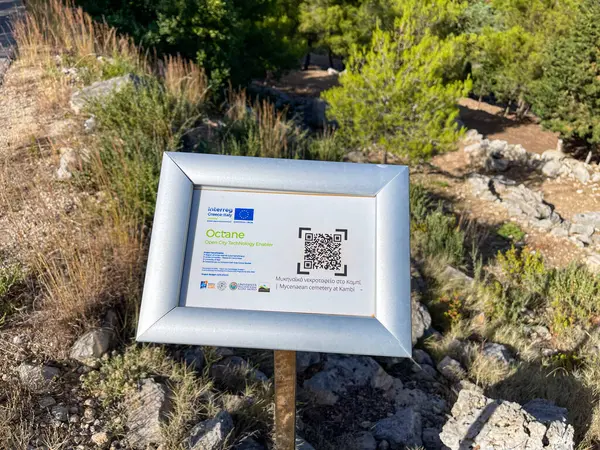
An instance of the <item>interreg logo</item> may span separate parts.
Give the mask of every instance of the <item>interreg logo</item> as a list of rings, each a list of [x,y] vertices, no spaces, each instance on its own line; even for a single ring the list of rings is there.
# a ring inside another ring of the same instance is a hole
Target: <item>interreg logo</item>
[[[249,223],[253,222],[254,216],[254,209],[248,208],[235,208],[234,217],[234,221],[237,222],[244,222]]]
[[[233,208],[226,208],[208,207],[208,222],[231,222],[233,217]]]

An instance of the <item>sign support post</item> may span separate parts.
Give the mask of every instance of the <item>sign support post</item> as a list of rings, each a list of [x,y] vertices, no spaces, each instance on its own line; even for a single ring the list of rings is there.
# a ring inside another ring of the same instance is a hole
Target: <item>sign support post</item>
[[[295,445],[296,402],[296,351],[282,351],[274,350],[275,382],[275,433],[274,437],[276,450],[295,450]]]

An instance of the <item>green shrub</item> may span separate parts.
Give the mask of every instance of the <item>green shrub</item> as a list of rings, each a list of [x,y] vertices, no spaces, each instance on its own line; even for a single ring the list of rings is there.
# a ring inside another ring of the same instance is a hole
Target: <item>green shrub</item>
[[[460,266],[464,263],[465,248],[464,250],[465,234],[457,224],[456,218],[450,215],[444,214],[440,206],[438,209],[426,215],[423,221],[413,229],[413,237],[414,249],[424,257],[434,259],[455,266]]]
[[[175,151],[179,149],[181,137],[187,128],[197,120],[201,114],[200,108],[168,93],[158,81],[151,79],[142,79],[138,86],[131,84],[103,100],[90,103],[87,108],[87,112],[95,116],[98,124],[88,175],[100,190],[108,188],[117,198],[120,206],[130,213],[146,222],[150,220],[153,214],[161,161],[164,151]]]
[[[345,149],[340,138],[338,136],[336,132],[328,129],[324,131],[321,135],[315,137],[309,140],[308,145],[308,157],[311,159],[325,161],[341,161],[345,153]]]
[[[523,313],[527,310],[539,308],[546,300],[546,294],[552,272],[547,270],[540,255],[531,251],[526,248],[521,251],[513,247],[505,253],[499,252],[497,258],[497,269],[494,277],[481,280],[481,290],[484,298],[485,312],[491,317],[510,322],[519,322],[523,317]]]
[[[2,325],[7,317],[12,314],[15,310],[16,305],[12,294],[15,290],[24,280],[24,273],[22,267],[13,263],[12,265],[0,266],[0,325]]]
[[[556,270],[553,277],[548,290],[549,302],[551,309],[551,325],[556,332],[563,332],[571,326],[575,324],[587,325],[600,314],[600,303],[598,299],[600,292],[600,279],[584,267],[573,263],[564,269]]]
[[[427,33],[419,40],[400,31],[393,33],[377,30],[373,35],[371,44],[366,50],[356,47],[351,53],[345,74],[339,76],[340,85],[323,93],[323,98],[329,103],[328,114],[339,123],[341,136],[353,147],[363,149],[375,145],[384,150],[408,159],[426,159],[434,153],[453,149],[461,133],[455,121],[458,115],[457,100],[470,91],[470,81],[445,82],[445,72],[455,65],[459,55],[458,45],[454,39],[444,40]]]
[[[416,225],[422,223],[429,212],[432,208],[432,201],[428,192],[421,184],[411,184],[409,194],[410,203],[411,221]]]
[[[500,226],[497,232],[498,235],[506,239],[517,242],[522,241],[525,236],[525,232],[517,225],[511,222],[506,222]]]

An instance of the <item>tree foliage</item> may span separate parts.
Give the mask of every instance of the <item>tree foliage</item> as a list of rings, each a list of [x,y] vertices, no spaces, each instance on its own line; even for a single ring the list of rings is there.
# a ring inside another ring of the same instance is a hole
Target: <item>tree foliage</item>
[[[352,145],[359,148],[365,148],[375,144],[385,150],[406,158],[417,159],[429,157],[434,151],[443,151],[452,147],[460,134],[455,121],[458,114],[457,100],[469,91],[471,83],[460,80],[444,83],[444,70],[455,63],[458,47],[456,38],[441,39],[429,31],[425,31],[419,40],[404,32],[415,22],[406,17],[397,23],[397,30],[393,32],[375,30],[369,49],[353,48],[345,74],[340,77],[340,86],[325,92],[323,96],[330,106],[329,113],[340,125],[340,133]]]
[[[117,0],[78,0],[90,13],[98,17],[103,17],[110,24],[131,35],[143,45],[154,49],[159,53],[177,53],[195,60],[206,69],[213,82],[222,83],[229,79],[235,84],[243,83],[255,77],[264,76],[267,71],[277,72],[294,66],[304,51],[303,38],[297,34],[298,18],[298,0]]]
[[[541,116],[544,124],[554,131],[558,131],[566,138],[583,139],[594,145],[600,143],[600,68],[598,64],[600,57],[600,3],[594,0],[585,0],[580,6],[572,32],[555,41],[548,49],[541,79],[534,86],[534,101],[535,111]]]
[[[472,74],[474,82],[474,94],[482,96],[492,94],[500,101],[506,104],[517,103],[519,107],[519,113],[525,112],[531,100],[531,90],[533,85],[541,76],[547,46],[557,37],[565,33],[570,29],[572,12],[575,4],[575,0],[566,0],[558,2],[553,0],[493,0],[489,2],[479,0],[470,4],[463,15],[464,31],[474,33],[473,45],[468,56],[472,66]]]

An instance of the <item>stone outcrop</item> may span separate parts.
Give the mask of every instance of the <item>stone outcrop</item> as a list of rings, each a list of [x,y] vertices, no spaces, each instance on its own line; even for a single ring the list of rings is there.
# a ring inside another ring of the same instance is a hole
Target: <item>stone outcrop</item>
[[[368,386],[386,391],[390,390],[394,385],[394,379],[384,371],[382,367],[372,358],[363,356],[351,357],[329,354],[322,370],[304,382],[303,386],[305,390],[316,403],[322,405],[333,405],[338,401],[340,396],[346,394],[349,388]]]
[[[165,386],[151,379],[147,379],[142,381],[141,387],[133,394],[128,397],[125,401],[125,406],[127,413],[127,424],[128,428],[127,439],[131,447],[143,449],[154,444],[161,444],[163,441],[161,426],[166,420],[171,407],[168,390]]]
[[[460,450],[468,448],[477,448],[481,450],[505,449],[522,450],[572,450],[574,446],[574,430],[566,421],[564,409],[556,407],[549,402],[536,400],[522,407],[517,403],[490,399],[480,392],[464,389],[459,392],[458,398],[452,409],[451,416],[444,426],[440,436],[442,443],[452,450]]]
[[[126,86],[139,81],[136,76],[132,74],[122,76],[113,78],[106,80],[96,82],[79,90],[74,92],[71,97],[70,102],[71,109],[78,115],[86,105],[91,101],[102,99],[115,92],[118,92]]]
[[[225,411],[220,411],[214,418],[200,422],[193,428],[187,441],[186,447],[190,450],[219,450],[223,448],[226,442],[227,437],[232,431],[234,427],[233,420],[229,413]]]

